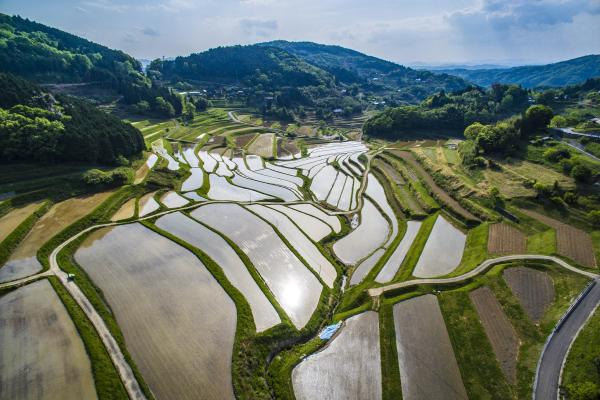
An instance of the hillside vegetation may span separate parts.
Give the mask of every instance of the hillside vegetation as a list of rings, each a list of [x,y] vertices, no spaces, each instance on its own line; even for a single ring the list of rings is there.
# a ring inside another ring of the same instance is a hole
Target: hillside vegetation
[[[526,88],[543,87],[556,87],[581,83],[587,79],[600,76],[600,55],[589,55],[552,64],[543,65],[524,66],[502,69],[476,69],[472,70],[462,69],[450,69],[440,71],[463,78],[469,81],[482,86],[489,86],[495,83],[519,84]]]
[[[117,163],[121,157],[126,157],[140,152],[144,147],[143,138],[137,129],[104,112],[99,110],[87,102],[59,95],[55,97],[34,84],[10,74],[0,74],[0,162],[5,163],[21,161],[46,162],[71,161],[83,161],[93,163]]]

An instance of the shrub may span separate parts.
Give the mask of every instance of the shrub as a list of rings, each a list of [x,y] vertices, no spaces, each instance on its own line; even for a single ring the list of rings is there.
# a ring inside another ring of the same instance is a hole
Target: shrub
[[[573,167],[571,171],[571,175],[576,181],[581,182],[587,182],[590,180],[592,173],[590,169],[584,165],[580,164],[578,164]]]

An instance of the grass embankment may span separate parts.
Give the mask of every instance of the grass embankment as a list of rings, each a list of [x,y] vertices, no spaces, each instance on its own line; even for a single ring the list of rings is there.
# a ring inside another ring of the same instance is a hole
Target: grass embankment
[[[92,281],[74,259],[74,253],[88,235],[83,235],[65,247],[57,256],[57,261],[61,269],[68,273],[75,274],[74,281],[101,317],[120,348],[143,392],[148,399],[153,399],[153,396],[127,350],[123,336],[111,310],[104,298],[100,289],[96,287]],[[110,221],[110,218],[124,202],[142,193],[144,189],[138,186],[126,186],[116,192],[89,214],[63,230],[40,248],[37,254],[38,259],[45,269],[49,268],[49,256],[53,249],[69,238],[81,231],[96,224]],[[88,352],[100,352],[99,347],[89,347]],[[91,360],[102,356],[98,354],[90,355]]]
[[[487,246],[489,235],[489,224],[485,222],[480,225],[468,231],[465,247],[460,265],[448,276],[456,276],[461,275],[470,271],[487,259],[489,255],[487,251]]]
[[[397,273],[392,282],[404,281],[409,279],[413,276],[412,274],[429,236],[438,217],[439,213],[437,213],[424,220],[415,239]]]
[[[562,385],[567,391],[569,398],[578,399],[600,398],[600,334],[600,308],[597,308],[595,312],[577,338],[573,344],[568,355],[567,361],[564,367],[562,379]]]
[[[383,304],[379,310],[380,351],[381,355],[382,379],[382,400],[389,400],[402,399],[402,394],[399,365],[396,344],[394,319],[393,318],[393,304]]]
[[[548,227],[537,220],[519,211],[517,207],[509,206],[508,210],[517,217],[519,218],[519,223],[515,223],[509,220],[505,221],[508,223],[523,231],[527,234],[527,252],[531,254],[538,254],[549,255],[556,254],[557,250],[556,231],[553,229]]]
[[[46,201],[35,211],[13,230],[0,244],[0,266],[4,265],[12,253],[43,214],[47,212],[51,205],[52,202]]]
[[[83,342],[87,353],[90,359],[95,386],[98,398],[102,400],[111,399],[129,399],[127,392],[113,363],[103,343],[93,325],[86,316],[84,312],[70,295],[57,278],[53,276],[48,279],[67,310],[76,327]]]

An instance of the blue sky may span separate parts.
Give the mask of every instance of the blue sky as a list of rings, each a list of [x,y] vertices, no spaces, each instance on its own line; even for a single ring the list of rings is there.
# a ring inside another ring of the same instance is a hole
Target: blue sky
[[[461,0],[445,1],[421,0],[415,1],[393,0],[101,0],[0,0],[0,12],[17,14],[70,32],[111,47],[121,49],[138,58],[185,55],[221,45],[244,44],[276,39],[305,40],[345,46],[373,55],[405,64],[420,62],[432,64],[447,63],[489,63],[512,64],[551,62],[600,52],[600,0]]]

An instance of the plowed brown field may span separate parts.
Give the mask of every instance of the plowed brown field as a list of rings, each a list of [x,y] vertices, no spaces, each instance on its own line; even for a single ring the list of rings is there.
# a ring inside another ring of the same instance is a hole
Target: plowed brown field
[[[519,300],[525,311],[532,320],[536,323],[540,321],[545,311],[554,300],[555,293],[552,279],[547,273],[530,268],[520,267],[506,269],[503,274],[505,280],[513,293]]]
[[[596,267],[596,261],[591,236],[586,232],[564,223],[531,210],[523,210],[521,211],[533,218],[537,219],[544,224],[555,229],[556,231],[558,253],[569,258],[586,267]]]
[[[509,254],[524,254],[526,251],[526,235],[517,229],[505,223],[498,223],[490,226],[489,230],[488,245],[488,252],[492,254],[498,254],[502,255]]]
[[[474,305],[503,372],[510,383],[515,385],[516,381],[516,366],[519,347],[519,340],[514,329],[495,296],[491,290],[487,287],[481,287],[471,292],[469,295]]]

